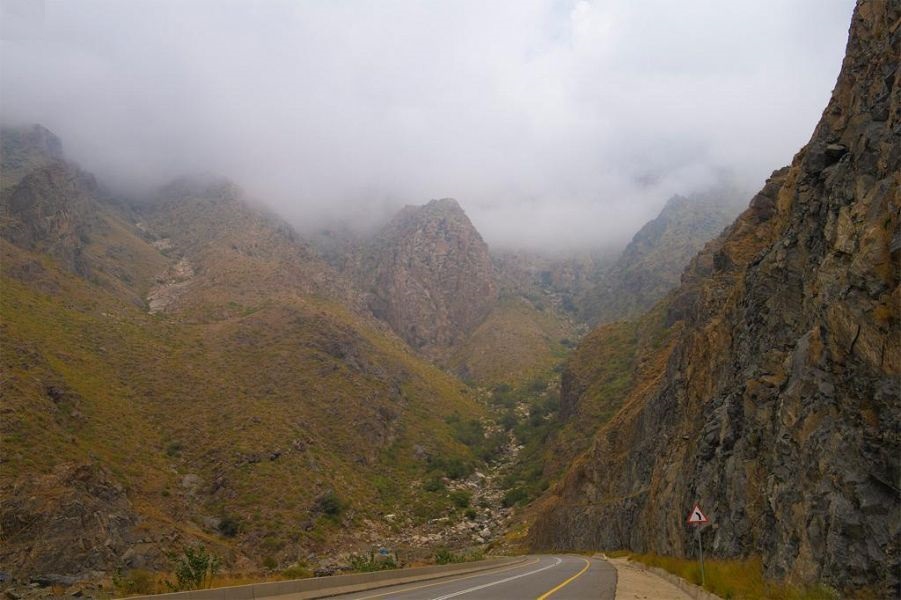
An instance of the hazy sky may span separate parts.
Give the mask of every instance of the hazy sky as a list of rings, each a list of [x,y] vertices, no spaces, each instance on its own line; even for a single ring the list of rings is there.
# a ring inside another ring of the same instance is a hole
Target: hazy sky
[[[376,219],[386,207],[450,196],[458,199],[491,245],[576,247],[621,242],[658,211],[669,195],[702,187],[717,169],[729,168],[755,189],[806,142],[832,90],[843,53],[854,0],[670,0],[288,1],[2,0],[0,62],[0,114],[5,122],[41,122],[60,135],[70,156],[120,190],[141,190],[184,172],[209,171],[229,176],[299,225],[352,213],[363,219]]]

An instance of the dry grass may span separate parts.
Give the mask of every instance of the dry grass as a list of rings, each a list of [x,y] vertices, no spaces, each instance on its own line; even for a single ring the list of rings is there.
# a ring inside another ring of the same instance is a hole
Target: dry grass
[[[765,579],[761,559],[756,557],[741,560],[711,559],[705,561],[705,589],[727,600],[837,600],[842,597],[833,589],[820,585],[799,586]],[[674,574],[697,585],[701,586],[701,571],[698,561],[662,556],[654,554],[634,554],[627,552],[606,553],[612,557],[624,556],[652,567],[657,567]]]
[[[0,289],[4,418],[0,422],[0,449],[4,457],[0,488],[6,489],[61,464],[95,462],[104,465],[129,492],[129,498],[151,532],[179,530],[230,556],[234,547],[260,561],[271,557],[284,565],[296,545],[315,546],[344,534],[365,516],[420,507],[415,482],[426,477],[427,465],[416,457],[416,445],[437,456],[473,461],[472,451],[455,440],[445,420],[451,413],[476,419],[485,411],[459,381],[411,354],[401,343],[337,303],[309,295],[263,300],[225,319],[211,321],[184,315],[149,315],[120,291],[62,271],[50,260],[1,242],[3,276]],[[331,488],[350,505],[345,522],[316,519],[312,529],[301,529],[315,496]],[[222,538],[215,529],[198,525],[205,518],[229,516],[241,522],[237,538]],[[199,475],[200,487],[193,493],[181,484],[186,473]],[[49,385],[66,391],[61,402],[48,396]],[[214,306],[229,299],[216,295],[204,300]],[[38,264],[25,279],[19,274],[27,264]],[[224,493],[214,493],[213,483],[224,481]],[[445,510],[426,502],[425,513]]]
[[[502,383],[517,386],[545,373],[558,364],[567,351],[562,341],[575,338],[577,334],[573,325],[551,307],[540,307],[519,296],[503,298],[451,359],[451,364],[457,372],[466,373],[475,383],[488,386]]]

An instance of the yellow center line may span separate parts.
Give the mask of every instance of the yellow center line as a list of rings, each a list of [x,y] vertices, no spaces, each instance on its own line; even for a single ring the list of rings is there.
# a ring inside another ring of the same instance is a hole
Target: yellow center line
[[[451,579],[446,578],[434,583],[416,586],[400,590],[395,590],[379,594],[361,597],[354,600],[368,600],[407,592],[436,586],[458,581],[469,579],[480,576],[496,574],[522,567],[528,567],[541,561],[539,557],[530,562],[522,563],[506,567],[499,570],[488,569],[468,576]],[[397,584],[401,586],[406,584]]]
[[[589,569],[591,564],[589,560],[582,558],[586,564],[578,573],[566,580],[537,598],[536,600],[545,600],[558,591],[579,577]]]

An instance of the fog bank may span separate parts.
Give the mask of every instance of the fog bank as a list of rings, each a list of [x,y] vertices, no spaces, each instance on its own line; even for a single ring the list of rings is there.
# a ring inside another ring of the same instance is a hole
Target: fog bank
[[[488,242],[494,246],[573,248],[624,242],[676,192],[687,193],[709,184],[725,168],[750,189],[759,187],[769,172],[785,164],[806,141],[828,99],[841,63],[853,0],[735,0],[731,2],[646,0],[359,1],[56,1],[3,0],[0,63],[0,117],[7,123],[40,122],[60,134],[69,155],[123,193],[138,193],[184,172],[213,171],[234,179],[301,227],[350,215],[363,223],[378,219],[395,206],[443,197],[458,198]]]

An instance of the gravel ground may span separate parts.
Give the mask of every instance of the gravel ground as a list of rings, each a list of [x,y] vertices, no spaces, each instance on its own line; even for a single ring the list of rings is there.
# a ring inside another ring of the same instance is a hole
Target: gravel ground
[[[643,570],[625,558],[607,559],[617,570],[616,600],[692,600],[692,597],[668,582],[654,574]]]

